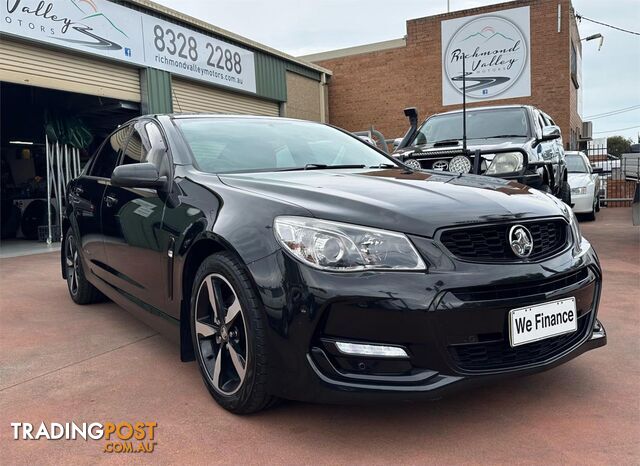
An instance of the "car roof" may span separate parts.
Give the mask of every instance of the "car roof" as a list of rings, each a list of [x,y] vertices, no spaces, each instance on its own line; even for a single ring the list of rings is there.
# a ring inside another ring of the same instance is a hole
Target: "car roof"
[[[467,108],[466,112],[487,110],[504,109],[511,109],[518,108],[529,109],[533,109],[534,107],[530,105],[518,104],[513,104],[509,105],[487,106]],[[463,109],[458,109],[449,111],[445,112],[441,112],[430,116],[444,115],[451,114],[462,113]]]
[[[306,121],[308,120],[303,120],[291,118],[287,118],[271,116],[256,115],[234,114],[204,113],[200,112],[184,112],[180,113],[176,113],[164,114],[173,119],[209,118],[220,119],[254,120],[255,119],[263,120],[292,121]]]

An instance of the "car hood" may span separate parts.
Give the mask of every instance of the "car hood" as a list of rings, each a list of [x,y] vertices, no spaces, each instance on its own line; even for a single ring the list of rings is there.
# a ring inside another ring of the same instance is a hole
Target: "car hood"
[[[584,173],[568,173],[568,181],[571,188],[583,187],[586,186],[592,182],[591,175]]]
[[[446,226],[548,216],[556,216],[565,214],[559,203],[546,194],[515,182],[473,175],[460,176],[433,172],[410,172],[400,169],[322,170],[219,175],[220,180],[227,185],[303,207],[316,217],[431,237],[437,229]]]
[[[480,150],[484,153],[489,153],[492,151],[498,151],[503,152],[512,149],[521,149],[525,147],[528,142],[530,142],[530,138],[525,137],[507,139],[501,138],[479,139],[471,139],[467,141],[468,150],[472,153],[476,150]],[[432,143],[409,147],[397,151],[395,155],[409,156],[415,153],[423,156],[432,152],[453,151],[462,151],[462,141],[457,144],[453,143],[449,145],[439,145],[435,147]]]

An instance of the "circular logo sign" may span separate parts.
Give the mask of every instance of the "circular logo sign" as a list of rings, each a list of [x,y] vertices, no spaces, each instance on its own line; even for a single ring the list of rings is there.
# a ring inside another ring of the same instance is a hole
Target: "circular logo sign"
[[[462,67],[463,57],[466,57],[465,67],[466,75],[466,96],[478,99],[492,98],[510,88],[518,79],[524,71],[528,54],[528,46],[524,36],[516,24],[506,19],[495,16],[484,16],[464,24],[451,38],[447,45],[444,60],[445,73],[452,87],[461,94],[463,85],[462,80]]]
[[[529,256],[533,250],[533,240],[530,231],[522,225],[514,225],[509,232],[509,243],[515,255],[521,258],[525,258]]]

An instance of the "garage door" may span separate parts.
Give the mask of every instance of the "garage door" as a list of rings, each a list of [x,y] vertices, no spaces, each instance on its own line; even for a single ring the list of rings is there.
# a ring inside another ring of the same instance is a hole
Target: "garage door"
[[[3,37],[0,43],[0,80],[15,83],[86,94],[102,96],[131,101],[140,102],[140,85],[139,72],[138,68],[119,65],[111,62],[87,57],[83,55],[63,52],[52,48],[43,47],[12,40]]]
[[[195,112],[241,114],[272,116],[279,116],[279,104],[277,103],[226,91],[210,86],[172,77],[173,107],[173,112]]]

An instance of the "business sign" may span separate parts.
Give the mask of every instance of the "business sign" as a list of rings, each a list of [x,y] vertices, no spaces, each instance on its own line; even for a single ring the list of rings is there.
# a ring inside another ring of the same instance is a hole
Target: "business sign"
[[[441,21],[443,105],[462,104],[463,72],[463,59],[466,73],[466,95],[468,103],[499,99],[531,96],[530,47],[530,13],[529,6],[449,20]]]
[[[121,61],[137,66],[157,68],[191,78],[251,92],[256,92],[255,69],[255,60],[252,52],[186,28],[105,0],[0,0],[1,32],[25,38]]]

